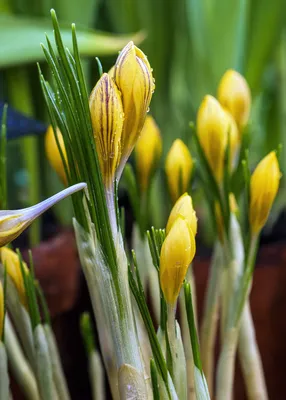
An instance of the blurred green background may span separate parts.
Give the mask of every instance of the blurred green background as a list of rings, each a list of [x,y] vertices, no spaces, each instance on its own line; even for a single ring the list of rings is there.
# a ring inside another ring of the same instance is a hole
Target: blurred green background
[[[151,111],[161,129],[165,154],[174,139],[180,136],[188,144],[190,139],[189,121],[194,119],[199,104],[205,94],[210,93],[215,95],[218,82],[226,69],[233,68],[244,74],[252,90],[253,100],[251,123],[251,137],[250,160],[253,165],[270,150],[282,143],[281,168],[285,172],[286,152],[286,25],[285,2],[281,0],[165,0],[86,0],[79,1],[58,0],[0,0],[0,98],[16,109],[39,120],[48,121],[39,82],[36,61],[40,61],[44,71],[43,56],[39,43],[45,41],[45,31],[51,36],[50,8],[55,8],[68,46],[69,42],[69,26],[71,22],[76,22],[81,53],[85,57],[84,66],[88,85],[91,90],[98,77],[95,55],[100,57],[104,70],[108,70],[113,63],[119,50],[131,39],[137,42],[147,55],[153,70],[156,82],[156,89],[151,106]],[[8,143],[8,187],[10,208],[27,206],[58,190],[61,185],[54,173],[47,164],[44,155],[43,137],[29,136]],[[71,222],[69,203],[63,203],[56,210],[61,223]],[[276,206],[276,216],[285,205],[285,179],[282,177],[282,188]],[[30,244],[37,243],[40,235],[40,222],[34,225],[30,233]]]

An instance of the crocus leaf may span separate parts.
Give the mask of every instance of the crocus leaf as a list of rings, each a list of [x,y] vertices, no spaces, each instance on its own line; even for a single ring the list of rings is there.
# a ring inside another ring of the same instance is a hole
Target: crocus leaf
[[[50,21],[44,18],[30,18],[2,14],[0,17],[0,68],[43,61],[45,57],[40,46],[40,42],[45,42],[45,32],[51,39],[53,36],[52,27]],[[141,32],[128,35],[117,35],[77,27],[77,38],[80,52],[82,56],[100,56],[116,54],[128,41],[132,40],[136,43],[142,42],[145,33]],[[61,31],[63,42],[66,47],[72,48],[72,39],[70,33],[70,27],[63,23]]]

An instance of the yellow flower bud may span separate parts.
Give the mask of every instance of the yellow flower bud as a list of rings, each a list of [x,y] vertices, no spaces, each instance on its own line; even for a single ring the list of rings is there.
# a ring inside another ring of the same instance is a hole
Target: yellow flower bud
[[[1,281],[0,282],[0,342],[1,342],[3,334],[4,324],[4,294],[3,287]]]
[[[147,190],[150,181],[151,175],[154,170],[162,152],[162,141],[159,128],[151,116],[147,116],[142,130],[139,138],[135,147],[135,156],[136,166],[140,188],[143,193]]]
[[[193,166],[193,161],[190,153],[186,145],[180,139],[176,139],[173,143],[167,155],[165,165],[165,170],[170,194],[174,203],[178,199],[180,195],[187,191],[190,183],[191,174]]]
[[[250,111],[251,105],[251,95],[249,87],[245,79],[242,75],[237,72],[233,70],[227,70],[221,79],[218,89],[218,99],[221,104],[232,114],[240,130],[247,125],[249,118]]]
[[[115,82],[122,95],[123,107],[125,117],[124,122],[122,138],[122,159],[119,174],[122,172],[122,169],[134,147],[142,129],[149,106],[153,92],[155,87],[151,68],[147,58],[141,50],[135,46],[133,42],[129,42],[120,53],[115,64],[114,77]]]
[[[85,188],[87,184],[83,183],[79,183],[65,189],[51,197],[34,206],[25,209],[15,210],[0,210],[0,248],[11,242],[21,234],[34,220],[48,209],[61,200],[74,193]]]
[[[45,137],[45,149],[47,157],[49,162],[60,178],[65,185],[67,185],[67,178],[65,172],[64,166],[59,149],[58,148],[53,129],[51,125],[50,125],[47,130]],[[67,158],[66,151],[62,134],[59,129],[57,129],[58,141],[67,164]]]
[[[265,224],[269,215],[274,200],[278,191],[281,174],[277,157],[274,151],[272,151],[260,161],[251,177],[250,184],[250,207],[249,214],[251,230],[253,234],[257,234]]]
[[[17,253],[10,249],[6,247],[2,247],[0,250],[0,259],[3,266],[7,269],[7,273],[13,282],[18,292],[21,301],[23,305],[27,306],[27,301],[25,288],[24,281],[21,270],[19,257]],[[29,270],[25,262],[22,263],[23,267],[24,273],[28,274]]]
[[[176,221],[179,216],[184,218],[188,223],[190,228],[192,231],[194,236],[196,235],[197,231],[197,220],[196,213],[193,207],[192,198],[186,193],[184,193],[177,201],[173,207],[170,214],[167,224],[166,229],[166,233],[168,234],[175,221]]]
[[[89,101],[93,131],[98,155],[104,184],[107,188],[113,186],[114,179],[116,170],[119,164],[121,155],[121,140],[124,116],[121,95],[112,78],[108,74],[104,73],[101,77],[91,93]]]
[[[160,256],[160,284],[166,300],[168,304],[174,305],[178,297],[181,287],[186,275],[188,268],[194,257],[196,248],[194,235],[189,226],[189,224],[183,217],[177,217],[163,243]]]
[[[197,116],[197,133],[201,146],[204,151],[207,160],[217,181],[220,183],[223,177],[223,172],[225,153],[227,142],[229,126],[229,118],[227,117],[225,112],[217,100],[212,96],[206,95],[199,108]]]

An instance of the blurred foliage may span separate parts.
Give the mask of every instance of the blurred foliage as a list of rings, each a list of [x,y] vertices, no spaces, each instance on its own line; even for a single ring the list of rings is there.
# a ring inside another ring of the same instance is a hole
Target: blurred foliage
[[[252,135],[250,158],[251,165],[280,143],[286,143],[285,121],[286,57],[284,28],[286,18],[285,4],[283,0],[195,0],[87,0],[83,2],[63,0],[1,0],[0,12],[0,69],[0,96],[22,111],[41,119],[46,119],[34,61],[42,59],[41,48],[36,44],[43,41],[45,31],[52,30],[45,20],[51,7],[55,8],[63,28],[74,21],[77,25],[82,54],[90,57],[84,66],[87,79],[91,89],[97,79],[96,64],[90,56],[100,56],[105,71],[111,66],[115,57],[103,57],[114,53],[136,32],[144,31],[148,36],[141,46],[148,56],[156,81],[156,90],[150,108],[163,134],[165,155],[175,137],[181,137],[186,143],[190,143],[189,121],[194,119],[199,104],[206,93],[215,94],[219,79],[228,68],[234,68],[246,76],[253,94]],[[28,204],[46,191],[55,190],[59,183],[44,162],[42,140],[32,139],[24,145],[13,143],[9,145],[14,172],[23,169],[29,172],[25,190],[11,190],[16,183],[10,180],[10,200],[13,206],[22,201],[13,193],[21,193]],[[38,179],[34,170],[39,167],[48,171],[39,188],[28,191],[29,179]],[[123,37],[98,34],[89,28],[94,28],[115,34],[128,35]],[[286,152],[285,145],[281,160],[281,168],[285,175]],[[30,155],[24,164],[17,154],[20,150]],[[7,42],[2,51],[1,43],[2,37]],[[20,65],[30,60],[34,62],[24,67]],[[278,204],[283,206],[286,202],[282,200]],[[17,67],[8,68],[13,62]],[[284,178],[282,188],[286,188]]]

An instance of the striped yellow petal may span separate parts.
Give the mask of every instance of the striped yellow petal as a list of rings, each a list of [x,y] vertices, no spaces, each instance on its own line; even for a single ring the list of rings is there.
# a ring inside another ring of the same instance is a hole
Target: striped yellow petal
[[[112,187],[116,170],[119,164],[121,155],[121,141],[124,117],[123,108],[121,99],[121,95],[113,80],[108,74],[104,73],[92,91],[90,96],[89,103],[91,115],[93,131],[103,179],[103,181],[106,187]]]

